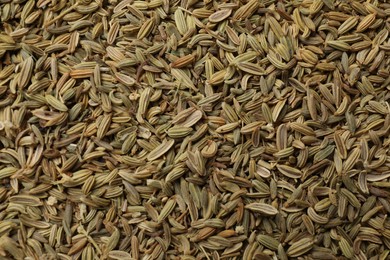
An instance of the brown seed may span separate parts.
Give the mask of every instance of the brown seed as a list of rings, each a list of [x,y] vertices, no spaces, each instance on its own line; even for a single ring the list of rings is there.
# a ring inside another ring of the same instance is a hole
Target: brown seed
[[[168,141],[164,141],[152,151],[149,154],[147,158],[150,161],[152,161],[160,157],[165,154],[165,153],[169,151],[169,150],[174,144],[174,140],[170,140]]]
[[[194,61],[195,57],[193,54],[189,54],[189,55],[184,56],[177,59],[173,62],[171,63],[171,67],[174,68],[180,68],[185,67],[189,65]]]
[[[209,22],[214,23],[218,23],[224,20],[230,16],[232,12],[232,9],[222,9],[212,14],[208,17],[209,21]]]
[[[369,28],[374,22],[376,18],[376,14],[374,13],[368,15],[361,20],[356,29],[356,32],[362,32]]]
[[[245,205],[245,209],[246,208],[254,212],[269,216],[272,215],[276,215],[278,212],[278,210],[274,207],[270,205],[263,203],[252,203]]]
[[[295,242],[288,248],[287,252],[286,252],[288,256],[293,257],[297,257],[311,250],[313,246],[313,239],[308,237],[309,238],[303,238],[300,240]]]

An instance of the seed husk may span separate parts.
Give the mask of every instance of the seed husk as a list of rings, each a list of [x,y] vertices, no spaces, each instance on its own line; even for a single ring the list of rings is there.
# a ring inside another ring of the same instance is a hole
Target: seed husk
[[[278,212],[278,210],[274,207],[268,204],[262,203],[252,203],[245,205],[245,209],[246,208],[254,212],[256,212],[265,215],[276,215]]]
[[[214,23],[218,23],[224,20],[229,17],[232,12],[232,9],[230,9],[226,8],[228,9],[223,9],[216,12],[212,14],[208,17],[209,21],[209,22]]]
[[[313,248],[313,239],[309,237],[307,238],[303,238],[300,240],[295,242],[290,246],[286,252],[288,256],[292,257],[296,257],[300,256],[309,251]]]
[[[146,158],[150,161],[151,161],[155,160],[163,155],[167,152],[169,151],[169,150],[174,144],[175,143],[172,139],[168,141],[163,141],[162,143],[149,153],[148,157]]]
[[[256,237],[257,241],[268,248],[272,250],[277,250],[278,248],[280,243],[274,238],[270,236],[266,235],[259,235]]]

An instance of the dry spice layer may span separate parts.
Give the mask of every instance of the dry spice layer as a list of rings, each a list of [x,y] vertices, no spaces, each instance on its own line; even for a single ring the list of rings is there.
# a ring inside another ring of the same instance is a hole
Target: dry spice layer
[[[390,63],[390,4],[380,0],[310,0],[288,1],[261,0],[219,1],[155,0],[145,1],[123,0],[0,0],[0,259],[262,259],[388,259],[390,250],[390,184],[389,132],[390,124]]]

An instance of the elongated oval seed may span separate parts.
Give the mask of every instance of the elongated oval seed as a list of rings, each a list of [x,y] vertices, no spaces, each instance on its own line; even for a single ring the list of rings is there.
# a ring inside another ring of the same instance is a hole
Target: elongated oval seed
[[[172,199],[171,199],[169,200],[168,200],[166,204],[165,204],[158,217],[157,222],[160,223],[169,216],[169,215],[174,209],[176,204],[176,200]]]
[[[229,17],[232,12],[232,9],[228,8],[230,9],[223,9],[218,11],[214,13],[209,16],[209,22],[213,23],[217,23],[222,21]]]
[[[376,14],[374,13],[372,14],[370,14],[363,18],[356,28],[356,32],[362,32],[369,28],[374,22],[376,17]]]
[[[22,66],[21,71],[19,75],[19,79],[18,84],[21,89],[22,89],[30,82],[32,75],[32,74],[34,67],[34,61],[32,57],[29,57],[22,63],[21,68]]]
[[[174,145],[175,141],[171,139],[172,140],[166,141],[165,141],[158,146],[153,150],[150,152],[147,158],[148,161],[153,161],[164,155],[164,154],[170,150],[173,145]]]
[[[168,136],[172,138],[182,138],[186,136],[191,133],[192,129],[191,127],[183,127],[178,126],[170,128],[167,132]]]
[[[290,178],[297,179],[302,177],[302,173],[299,169],[286,165],[276,165],[277,169],[284,175]]]
[[[312,238],[304,238],[295,242],[288,248],[287,252],[286,252],[289,257],[297,257],[302,255],[309,251],[313,248],[314,242]]]
[[[9,201],[15,203],[15,204],[19,204],[27,206],[41,206],[42,204],[42,203],[38,197],[27,195],[15,195],[11,197],[10,197]]]
[[[245,208],[257,213],[259,213],[263,215],[270,216],[278,214],[279,211],[274,207],[271,205],[264,203],[252,203],[245,205]]]
[[[277,250],[279,246],[280,242],[274,238],[270,236],[266,235],[258,235],[256,238],[257,241],[266,247],[272,250]]]
[[[45,98],[48,104],[55,108],[56,109],[60,111],[64,112],[68,111],[68,109],[66,105],[59,100],[54,97],[51,95],[46,95]]]
[[[203,116],[203,113],[199,110],[197,110],[195,111],[189,115],[188,116],[184,121],[179,123],[178,125],[184,127],[191,127],[195,125]]]

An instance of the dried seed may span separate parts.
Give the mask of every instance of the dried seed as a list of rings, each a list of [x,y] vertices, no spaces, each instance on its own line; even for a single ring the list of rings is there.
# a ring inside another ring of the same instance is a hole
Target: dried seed
[[[263,203],[252,203],[245,205],[245,208],[257,213],[264,214],[262,215],[270,216],[278,214],[279,211],[274,207],[271,205]]]
[[[300,256],[309,251],[313,248],[314,242],[313,244],[313,239],[309,237],[305,238],[303,238],[300,240],[295,242],[290,246],[286,252],[288,256],[292,257],[296,257]]]
[[[208,18],[209,22],[214,23],[218,23],[224,20],[230,16],[232,12],[232,9],[223,9],[211,14]]]
[[[163,155],[167,152],[168,152],[170,148],[174,145],[174,140],[170,140],[168,141],[164,140],[163,142],[152,151],[149,154],[147,158],[150,161],[156,160],[157,159]]]

